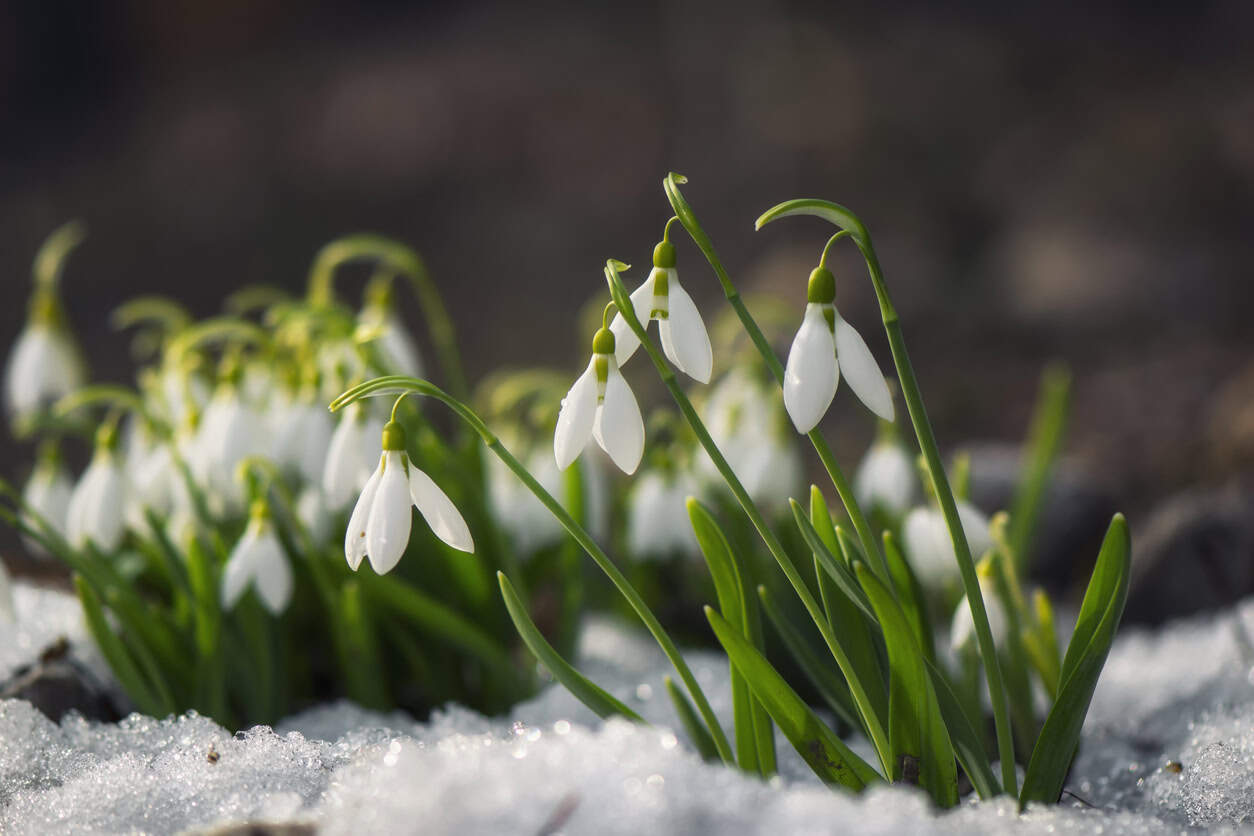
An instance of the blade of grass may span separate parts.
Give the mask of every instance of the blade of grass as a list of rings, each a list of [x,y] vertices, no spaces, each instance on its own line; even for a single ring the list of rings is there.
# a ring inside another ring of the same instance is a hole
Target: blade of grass
[[[1025,458],[1020,481],[1017,487],[1011,510],[1009,539],[1020,574],[1025,573],[1030,565],[1032,540],[1053,466],[1061,447],[1065,432],[1070,402],[1071,377],[1069,371],[1062,365],[1052,365],[1043,370],[1025,452]]]
[[[663,683],[686,733],[703,760],[710,762],[719,761],[719,754],[712,738],[689,701],[670,676],[666,675]],[[742,768],[747,769],[743,764]]]

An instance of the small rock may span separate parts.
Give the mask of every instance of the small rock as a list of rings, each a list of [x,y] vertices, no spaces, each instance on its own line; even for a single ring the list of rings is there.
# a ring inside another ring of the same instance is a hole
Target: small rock
[[[69,712],[74,711],[91,720],[114,722],[123,716],[107,688],[84,666],[72,657],[68,640],[62,637],[42,651],[36,662],[19,669],[5,681],[0,683],[0,699],[22,699],[27,701],[53,721],[58,722]]]

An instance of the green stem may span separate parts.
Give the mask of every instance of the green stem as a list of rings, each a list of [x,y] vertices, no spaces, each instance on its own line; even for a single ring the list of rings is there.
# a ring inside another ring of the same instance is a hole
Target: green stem
[[[631,306],[619,304],[621,313],[646,350],[680,410],[735,497],[798,595],[845,675],[862,715],[868,734],[878,753],[886,775],[892,775],[893,761],[886,734],[863,688],[821,607],[809,590],[804,580],[784,551],[782,546],[713,440],[690,401],[679,386],[674,372],[650,339]],[[628,294],[617,271],[616,262],[610,261],[605,271],[615,298],[627,299]]]
[[[664,181],[664,189],[679,220],[704,255],[717,276],[726,297],[771,373],[781,387],[784,379],[784,369],[767,339],[748,310],[722,264],[710,240],[677,186],[686,182],[686,177],[671,172]],[[824,436],[816,427],[807,436],[818,454],[844,506],[866,555],[873,560],[872,565],[888,587],[896,591],[891,581],[886,560],[866,516],[858,504],[852,487],[839,466]],[[839,232],[832,240],[840,238]]]
[[[735,761],[731,746],[698,682],[677,648],[652,611],[619,569],[587,532],[502,444],[496,436],[470,407],[427,381],[403,376],[391,376],[368,381],[345,392],[330,405],[333,412],[360,398],[375,394],[395,394],[410,392],[434,398],[447,406],[481,437],[482,441],[530,490],[589,555],[625,598],[657,642],[679,675],[707,725],[724,762],[733,765]]]
[[[946,520],[974,623],[977,641],[986,675],[993,709],[1004,787],[1012,796],[1017,794],[1013,738],[1005,686],[973,560],[932,427],[926,413],[918,383],[905,344],[897,313],[889,297],[878,259],[865,226],[850,210],[837,204],[817,199],[801,199],[780,204],[764,213],[756,222],[756,229],[778,218],[796,214],[816,215],[849,232],[864,258],[876,294],[902,392],[920,448],[930,470],[936,497]]]

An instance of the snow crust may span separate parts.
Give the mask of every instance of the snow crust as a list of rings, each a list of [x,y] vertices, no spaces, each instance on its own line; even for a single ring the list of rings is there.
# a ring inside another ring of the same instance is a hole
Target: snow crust
[[[1254,824],[1254,663],[1237,636],[1238,619],[1254,632],[1254,602],[1232,612],[1172,625],[1158,632],[1128,632],[1117,641],[1096,696],[1065,804],[1016,814],[1012,801],[973,802],[939,815],[915,789],[882,786],[855,798],[820,786],[783,740],[779,746],[782,776],[765,783],[700,760],[677,731],[661,679],[670,669],[646,638],[605,621],[590,621],[581,646],[581,668],[656,725],[601,722],[559,687],[547,688],[504,718],[490,718],[450,705],[422,724],[400,713],[382,715],[345,703],[320,706],[288,719],[275,730],[263,726],[233,735],[206,718],[192,715],[159,720],[133,715],[119,724],[95,724],[73,716],[56,725],[23,701],[0,701],[0,832],[10,834],[109,833],[174,833],[247,823],[308,824],[321,833],[819,834],[828,833],[1178,833],[1192,829],[1239,830]],[[26,663],[57,635],[66,634],[82,655],[82,626],[72,598],[17,586],[18,624],[0,627],[0,671]],[[721,717],[731,715],[725,664],[716,654],[698,652],[688,658]]]

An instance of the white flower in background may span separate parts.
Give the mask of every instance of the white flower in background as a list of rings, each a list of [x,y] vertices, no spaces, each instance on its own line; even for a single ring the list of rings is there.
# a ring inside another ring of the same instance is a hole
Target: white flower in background
[[[981,596],[984,602],[995,646],[1000,650],[1005,648],[1010,626],[1006,611],[996,591],[996,585],[982,565],[979,569],[979,584]],[[956,655],[976,648],[976,640],[974,622],[967,599],[964,595],[954,612],[951,626],[950,647]]]
[[[37,412],[84,384],[84,368],[71,335],[64,324],[59,302],[48,291],[36,291],[28,323],[18,338],[9,356],[5,379],[5,396],[11,417],[17,419]]]
[[[340,338],[320,342],[317,348],[316,362],[319,377],[323,385],[321,397],[328,402],[349,386],[351,382],[362,380],[366,374],[366,366],[359,348],[352,340]]]
[[[270,432],[274,442],[275,461],[285,470],[299,475],[305,482],[318,483],[323,477],[335,427],[333,417],[324,404],[319,401],[317,388],[308,385],[298,396],[285,395],[277,398],[270,411]]]
[[[35,516],[45,522],[53,531],[62,536],[66,536],[69,506],[73,492],[73,483],[60,458],[59,452],[54,445],[42,450],[39,459],[23,490],[23,502]],[[23,538],[23,542],[32,554],[47,556],[47,552],[39,542],[29,538]],[[39,531],[39,524],[24,513],[26,523]]]
[[[785,406],[799,433],[809,433],[826,412],[835,394],[842,369],[850,387],[867,408],[885,421],[893,422],[894,412],[891,395],[874,357],[857,331],[839,315],[834,305],[835,292],[833,275],[821,265],[812,272],[809,283],[805,316],[789,351],[783,389]]]
[[[398,374],[416,377],[423,377],[423,367],[417,346],[395,310],[391,278],[378,282],[373,282],[366,292],[367,300],[358,317],[358,326],[361,331],[373,334],[373,343],[378,353],[378,358],[388,374]]]
[[[368,412],[364,403],[359,401],[345,409],[331,436],[322,476],[323,499],[330,510],[338,511],[346,507],[365,487],[376,467],[379,455],[379,439],[383,431],[384,420]]]
[[[254,504],[246,530],[232,552],[223,570],[221,586],[221,598],[223,607],[228,610],[233,608],[250,585],[254,588],[265,607],[276,617],[288,607],[293,589],[293,574],[271,520],[269,510],[264,500],[257,500]]]
[[[195,370],[194,364],[185,360],[171,358],[163,364],[157,380],[157,384],[166,417],[176,426],[184,421],[189,410],[203,410],[211,395],[211,388],[202,375]]]
[[[135,417],[128,427],[125,458],[127,482],[130,489],[127,499],[127,524],[135,531],[148,532],[147,512],[151,511],[159,517],[167,517],[173,505],[176,483],[181,477],[177,470],[171,444],[157,439],[149,428]]]
[[[616,338],[611,330],[602,327],[594,337],[592,357],[587,368],[571,387],[561,405],[554,438],[554,449],[557,466],[563,471],[580,455],[590,438],[594,438],[621,470],[630,475],[638,467],[644,448],[644,425],[636,399],[619,370],[615,355]]]
[[[106,424],[100,431],[92,461],[74,489],[67,512],[67,538],[73,547],[82,548],[90,543],[103,552],[109,553],[115,550],[121,542],[125,528],[124,516],[127,494],[127,480],[117,449],[117,432],[115,427]]]
[[[906,512],[914,497],[917,479],[914,461],[902,444],[895,439],[881,438],[873,444],[860,464],[855,475],[855,492],[858,502],[868,509],[875,508],[898,516]]]
[[[784,417],[778,389],[767,384],[742,367],[735,367],[714,386],[702,411],[703,420],[713,440],[754,502],[773,507],[786,503],[789,496],[795,495],[802,476],[801,458]],[[722,479],[709,456],[701,448],[696,457],[697,468],[703,477],[712,483],[722,485]]]
[[[910,511],[903,524],[903,539],[910,565],[921,585],[928,590],[941,590],[960,582],[960,571],[944,516],[938,508],[920,507]],[[958,513],[973,559],[977,561],[994,546],[989,530],[990,519],[965,500],[957,500]]]
[[[659,322],[659,333],[664,353],[677,368],[700,383],[709,383],[712,370],[712,348],[706,327],[694,302],[680,284],[675,264],[674,246],[668,241],[662,241],[654,249],[654,267],[649,276],[630,296],[637,318],[645,328],[652,319]],[[621,367],[639,347],[640,341],[620,314],[615,315],[610,327],[616,339],[615,360]]]
[[[553,515],[500,459],[494,456],[487,462],[487,487],[488,499],[494,517],[507,537],[514,552],[521,557],[528,556],[545,547],[561,541],[565,531]],[[536,449],[526,456],[525,462],[528,470],[544,489],[564,503],[565,493],[564,477],[551,456],[543,449]]]
[[[454,548],[466,552],[474,552],[473,539],[459,511],[429,476],[409,462],[405,447],[405,433],[400,424],[393,421],[386,424],[382,434],[382,452],[377,469],[363,490],[351,515],[345,538],[345,555],[350,568],[357,570],[363,558],[367,556],[377,574],[384,574],[396,566],[408,545],[412,522],[412,507],[416,506],[437,537]]]
[[[245,498],[244,487],[236,478],[237,466],[248,456],[265,454],[267,443],[264,423],[260,414],[242,397],[238,387],[228,382],[220,385],[207,406],[200,422],[195,454],[199,470],[203,475],[207,496],[217,507],[213,508],[215,513],[237,513],[242,510]]]
[[[636,479],[627,498],[627,542],[629,551],[635,558],[670,557],[686,554],[699,554],[699,548],[687,510],[686,499],[699,493],[699,485],[688,471],[665,473],[652,469]]]
[[[305,486],[297,498],[296,509],[297,516],[315,542],[319,544],[326,542],[331,535],[331,518],[325,502],[321,488],[315,484]]]

